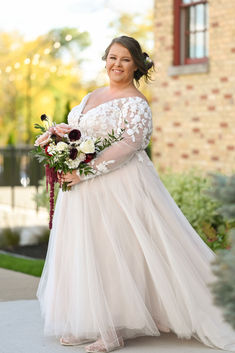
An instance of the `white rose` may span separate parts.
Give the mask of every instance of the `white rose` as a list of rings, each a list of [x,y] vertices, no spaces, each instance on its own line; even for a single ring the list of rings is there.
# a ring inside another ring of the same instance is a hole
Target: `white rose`
[[[76,160],[80,161],[81,162],[85,160],[86,159],[86,155],[87,154],[83,153],[80,152],[77,157]]]
[[[67,143],[60,141],[62,142],[58,142],[58,144],[56,146],[56,150],[59,151],[63,151],[67,149],[68,149],[68,144],[65,144]]]
[[[80,148],[79,146],[81,152],[86,153],[93,153],[95,152],[95,148],[94,141],[92,139],[88,139],[84,141],[80,144]]]

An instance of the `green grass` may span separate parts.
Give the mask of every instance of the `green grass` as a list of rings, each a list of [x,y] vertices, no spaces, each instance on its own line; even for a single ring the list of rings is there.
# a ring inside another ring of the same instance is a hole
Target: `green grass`
[[[15,271],[24,273],[38,277],[42,276],[41,275],[44,264],[44,260],[36,259],[28,259],[9,255],[5,254],[0,254],[0,267],[3,268],[13,270]]]

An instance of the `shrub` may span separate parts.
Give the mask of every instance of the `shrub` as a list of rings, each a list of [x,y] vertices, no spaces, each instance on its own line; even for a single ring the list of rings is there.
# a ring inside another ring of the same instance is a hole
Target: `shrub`
[[[235,267],[235,175],[228,177],[221,175],[213,175],[213,183],[210,191],[210,195],[221,202],[222,202],[222,206],[218,210],[222,215],[228,219],[232,228],[230,232],[231,242],[231,251],[226,251],[222,249],[219,250],[215,260],[212,263],[212,269],[217,278],[217,281],[210,285],[211,288],[214,295],[214,300],[215,304],[223,308],[224,316],[225,320],[235,329],[235,283],[234,279]]]
[[[4,227],[1,231],[0,240],[0,248],[5,249],[11,249],[18,245],[19,245],[20,237],[20,232],[17,230],[12,229],[9,227],[5,228]]]
[[[212,186],[212,178],[204,175],[198,171],[192,170],[186,173],[176,173],[168,172],[164,174],[160,173],[160,177],[168,190],[190,223],[197,232],[209,247],[214,251],[220,248],[224,249],[230,246],[228,236],[229,224],[217,210],[221,205],[220,201],[213,199],[206,191]]]
[[[148,145],[145,150],[149,158],[151,159],[152,155],[152,139],[150,139],[150,141]]]

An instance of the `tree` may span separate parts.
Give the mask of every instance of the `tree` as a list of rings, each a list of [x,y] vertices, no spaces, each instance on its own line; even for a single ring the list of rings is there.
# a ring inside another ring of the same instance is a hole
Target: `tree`
[[[0,94],[0,126],[2,133],[0,137],[0,144],[4,145],[9,141],[17,143],[33,143],[35,137],[34,124],[43,112],[54,118],[53,121],[60,122],[64,119],[66,101],[70,100],[71,105],[76,104],[84,94],[84,89],[80,83],[82,74],[80,68],[80,52],[90,44],[89,36],[87,32],[80,32],[74,28],[63,28],[61,29],[55,29],[44,35],[39,37],[32,41],[25,41],[22,36],[14,32],[10,33],[0,32],[0,71],[2,87]]]

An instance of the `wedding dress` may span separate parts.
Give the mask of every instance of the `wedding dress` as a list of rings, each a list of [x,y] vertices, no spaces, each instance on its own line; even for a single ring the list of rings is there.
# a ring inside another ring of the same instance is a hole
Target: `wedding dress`
[[[235,332],[229,324],[224,321],[221,309],[213,305],[213,297],[207,284],[216,280],[211,270],[210,262],[215,259],[215,254],[204,242],[191,226],[162,183],[153,164],[145,152],[152,132],[152,119],[150,107],[144,99],[139,97],[117,98],[99,105],[82,115],[89,93],[79,105],[73,108],[68,116],[68,123],[75,128],[79,128],[82,134],[98,137],[104,137],[113,129],[116,135],[125,126],[124,138],[101,152],[92,162],[94,174],[81,177],[82,181],[66,192],[59,191],[45,263],[37,292],[44,323],[44,335],[64,336],[69,335],[79,338],[95,340],[101,337],[108,351],[119,345],[118,335],[126,339],[144,335],[159,336],[161,332],[173,332],[180,338],[194,338],[208,346],[235,352]]]

